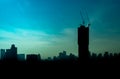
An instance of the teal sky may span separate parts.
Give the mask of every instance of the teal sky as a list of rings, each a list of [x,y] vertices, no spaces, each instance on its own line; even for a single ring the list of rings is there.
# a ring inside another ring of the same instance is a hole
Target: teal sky
[[[120,37],[120,8],[120,0],[0,0],[0,48],[4,48],[5,49],[10,48],[10,44],[15,44],[18,48],[18,53],[22,53],[29,54],[33,53],[37,54],[40,53],[42,57],[42,58],[46,58],[50,56],[50,57],[58,55],[58,53],[64,50],[65,50],[69,53],[66,54],[72,53],[76,55],[78,54],[77,51],[77,29],[80,25],[82,22],[80,14],[80,11],[82,11],[86,23],[87,25],[88,21],[86,18],[85,10],[83,9],[87,9],[91,24],[90,31],[90,45],[89,47],[91,52],[102,53],[106,51],[115,52],[120,52],[120,41],[119,43]]]

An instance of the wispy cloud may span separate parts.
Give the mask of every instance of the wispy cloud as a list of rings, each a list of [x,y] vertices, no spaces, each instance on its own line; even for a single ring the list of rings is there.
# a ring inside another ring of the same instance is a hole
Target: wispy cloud
[[[49,34],[45,32],[39,31],[28,30],[17,28],[13,31],[1,30],[0,29],[0,34],[1,40],[0,44],[2,43],[3,45],[3,41],[5,43],[6,41],[9,45],[11,42],[11,41],[19,46],[21,50],[33,50],[35,51],[35,48],[37,52],[39,50],[47,53],[50,52],[54,52],[50,54],[61,52],[60,51],[64,50],[68,50],[69,53],[73,52],[77,49],[76,35],[76,31],[75,28],[66,28],[62,30],[59,34]],[[77,51],[75,52],[76,54],[77,52]],[[45,49],[48,48],[47,50]],[[75,46],[76,44],[76,48]],[[25,52],[27,51],[23,51]],[[32,52],[34,51],[30,51]]]

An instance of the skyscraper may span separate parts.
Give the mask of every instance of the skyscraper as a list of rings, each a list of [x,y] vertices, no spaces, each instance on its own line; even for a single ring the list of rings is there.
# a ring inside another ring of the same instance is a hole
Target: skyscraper
[[[78,29],[78,50],[79,56],[79,60],[84,62],[88,60],[89,58],[89,25],[87,28],[85,25],[81,25]]]

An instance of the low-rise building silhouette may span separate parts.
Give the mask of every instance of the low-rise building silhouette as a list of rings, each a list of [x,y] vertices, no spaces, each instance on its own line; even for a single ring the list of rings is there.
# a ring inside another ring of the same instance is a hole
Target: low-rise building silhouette
[[[18,54],[17,56],[17,60],[20,61],[25,61],[25,54]]]
[[[40,61],[41,59],[41,58],[40,54],[29,54],[26,56],[26,60],[29,61]]]
[[[68,57],[66,53],[66,51],[62,51],[64,52],[60,52],[58,58],[62,60],[69,58]]]

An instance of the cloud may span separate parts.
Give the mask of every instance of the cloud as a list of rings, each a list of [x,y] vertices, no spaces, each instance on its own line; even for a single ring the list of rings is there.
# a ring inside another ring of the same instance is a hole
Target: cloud
[[[1,30],[0,29],[0,34],[1,40],[0,44],[5,44],[5,45],[9,44],[10,45],[12,43],[16,44],[19,48],[19,53],[24,52],[27,54],[28,53],[33,53],[42,51],[43,58],[45,54],[46,57],[46,55],[49,56],[49,55],[52,56],[55,54],[57,55],[60,51],[67,50],[70,54],[71,52],[77,54],[77,47],[76,36],[76,32],[75,28],[66,28],[62,30],[62,31],[58,33],[60,34],[49,34],[45,32],[32,30],[28,30],[17,28],[13,31]],[[52,53],[49,53],[50,52]]]
[[[42,32],[35,31],[29,30],[20,29],[16,29],[13,31],[0,30],[0,34],[2,34],[0,36],[2,41],[5,41],[3,40],[7,41],[11,41],[11,40],[15,42],[31,43],[29,42],[33,43],[43,43],[41,44],[45,43],[44,39],[48,39],[47,38],[48,35],[46,33]]]

